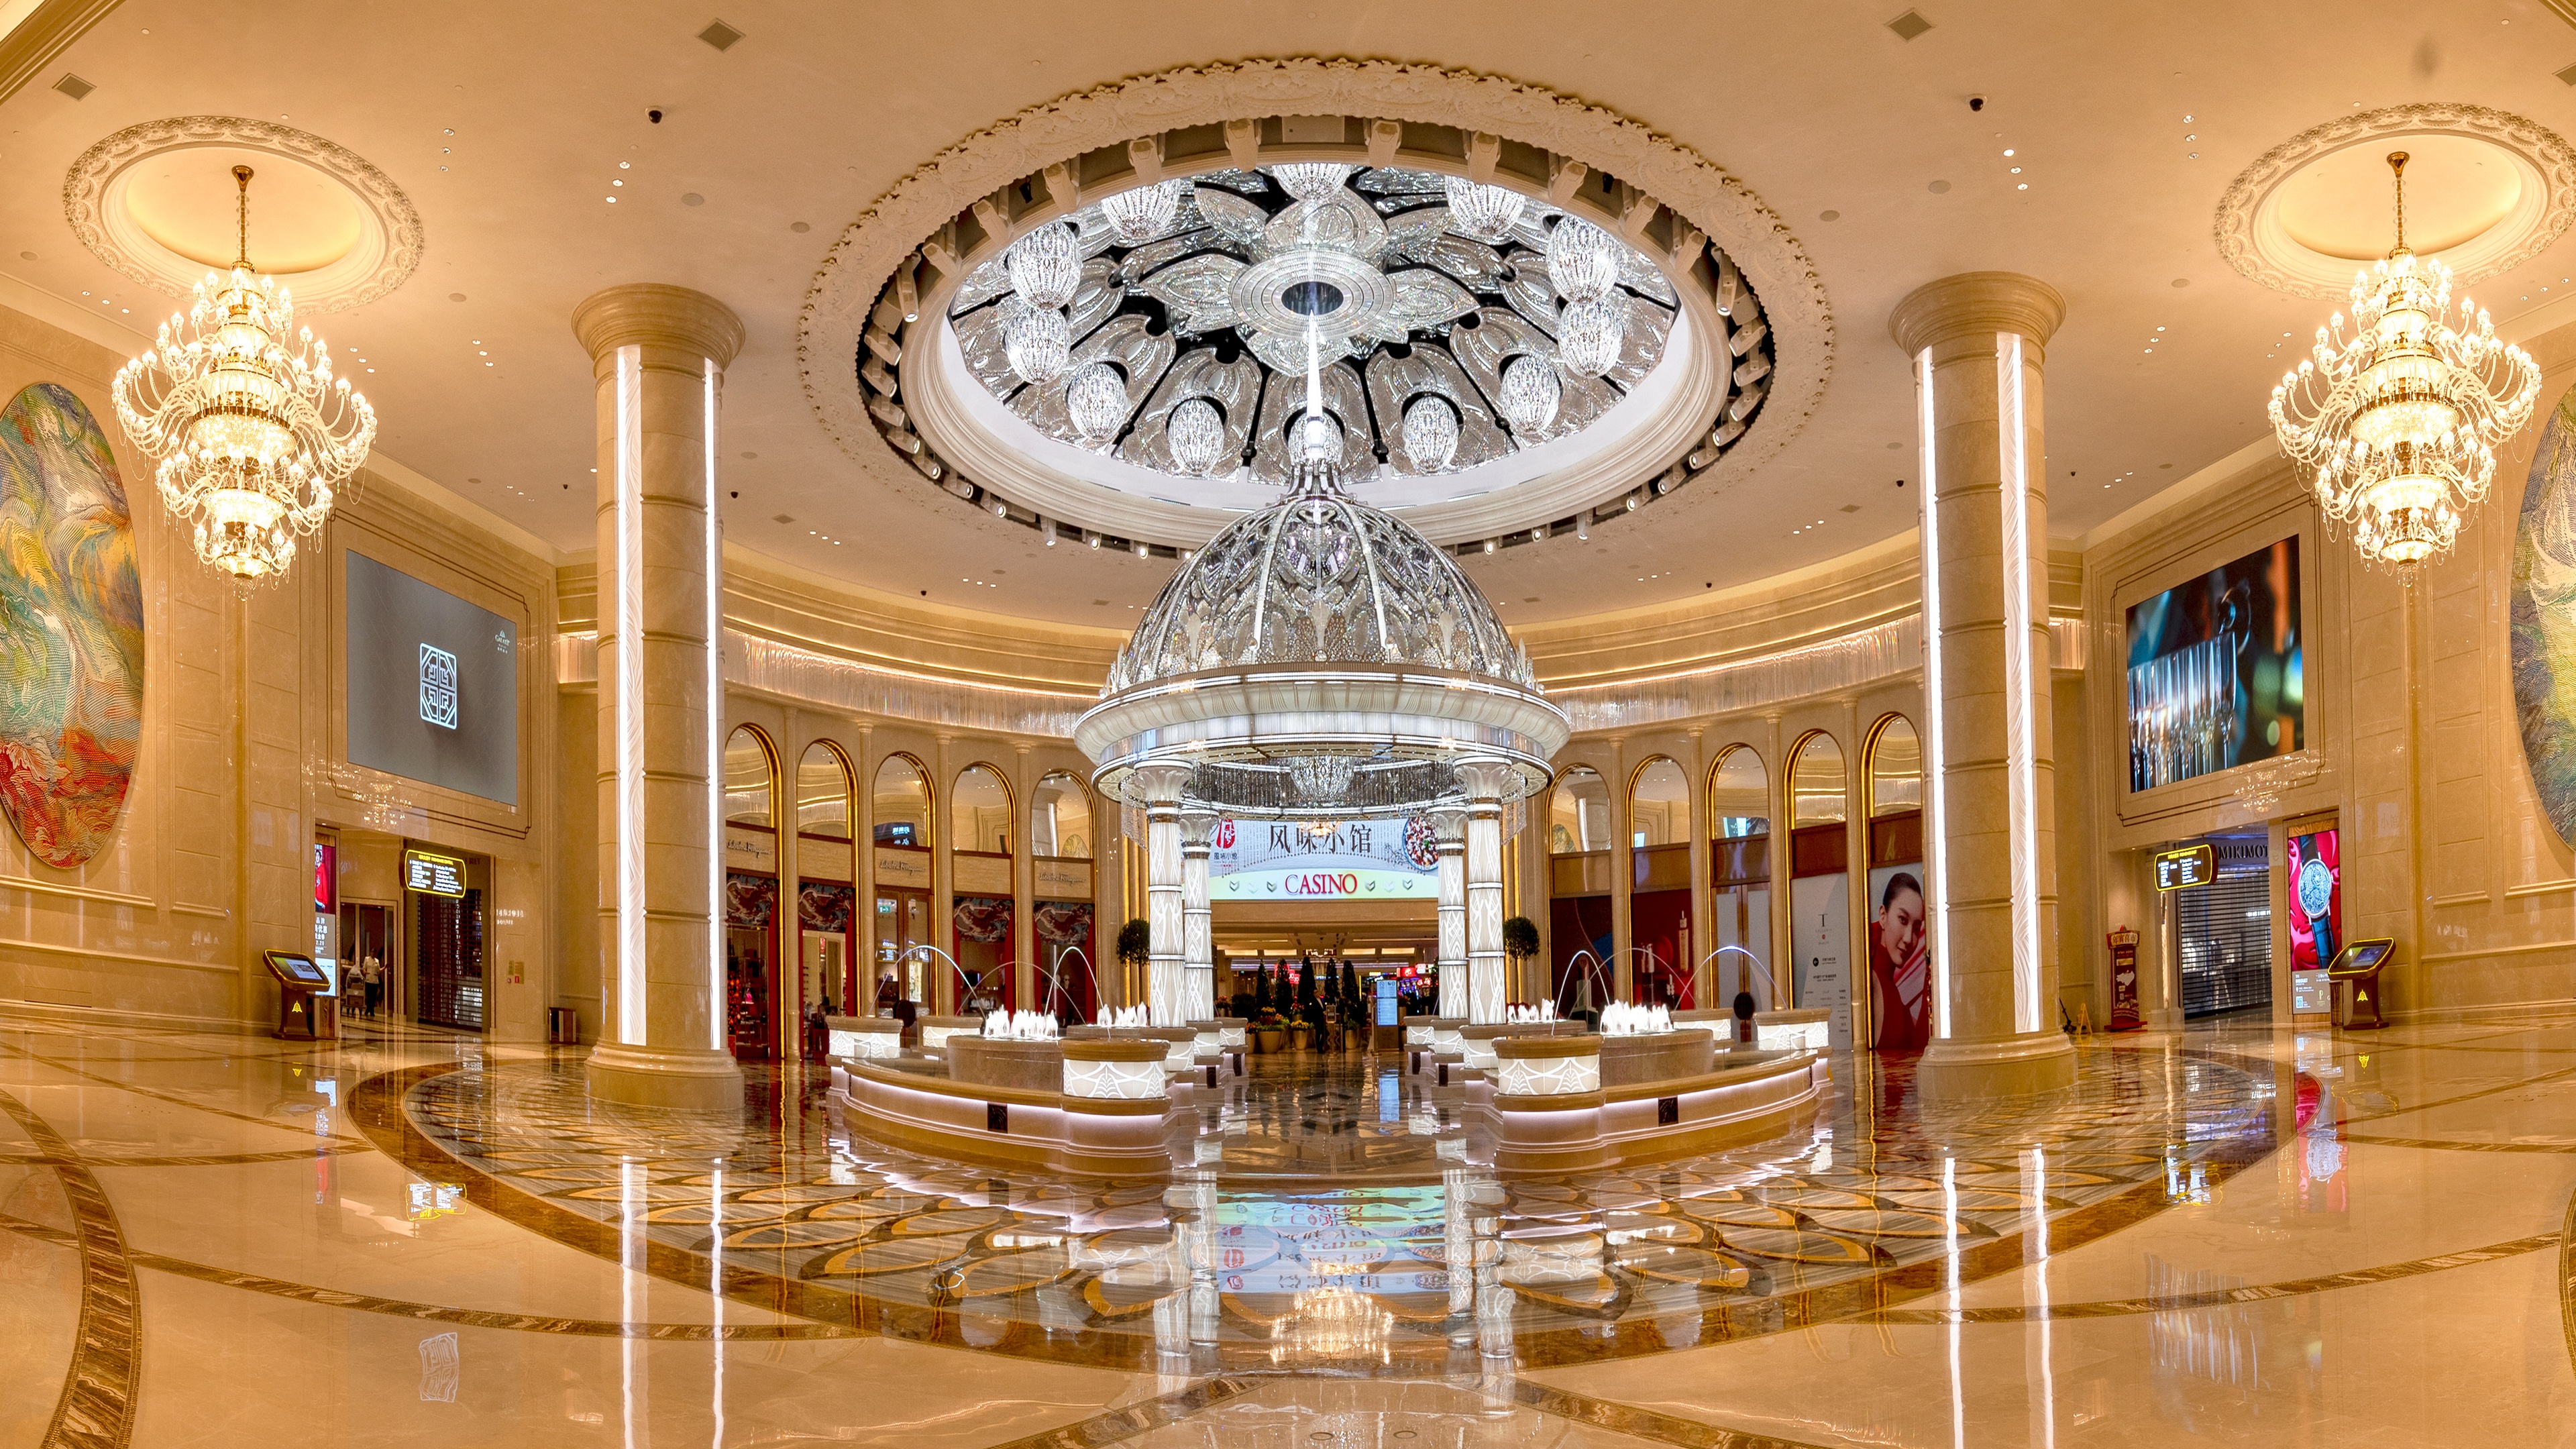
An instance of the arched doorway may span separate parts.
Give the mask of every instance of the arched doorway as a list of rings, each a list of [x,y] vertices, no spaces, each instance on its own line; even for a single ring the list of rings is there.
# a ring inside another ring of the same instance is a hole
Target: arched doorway
[[[1090,1021],[1097,1012],[1096,943],[1094,922],[1091,799],[1076,776],[1061,771],[1046,774],[1033,787],[1028,835],[1032,857],[1033,940],[1037,957],[1036,986],[1039,1006],[1068,1023]]]
[[[1657,756],[1640,765],[1630,782],[1628,822],[1632,857],[1630,916],[1634,954],[1629,960],[1634,1002],[1685,1007],[1698,1006],[1691,975],[1695,957],[1691,928],[1690,852],[1690,780],[1687,772],[1670,757]]]
[[[1770,903],[1772,891],[1771,803],[1768,773],[1755,747],[1737,743],[1722,750],[1709,778],[1709,814],[1712,915],[1711,1006],[1736,1006],[1738,995],[1750,995],[1758,1009],[1774,1005]]]
[[[777,756],[769,738],[756,728],[745,724],[729,734],[723,758],[725,856],[722,907],[726,969],[725,1009],[727,1042],[737,1059],[768,1060],[779,1054],[791,1024],[781,1018],[778,911]]]
[[[1560,1013],[1599,1008],[1612,994],[1613,917],[1610,790],[1603,776],[1588,766],[1576,765],[1564,771],[1551,795],[1549,808],[1551,988]]]
[[[981,763],[968,766],[955,779],[949,804],[952,890],[951,952],[960,967],[961,1012],[971,1015],[1017,1006],[1013,971],[1012,805],[1010,788],[999,770]]]
[[[1789,771],[1792,822],[1791,943],[1794,1002],[1798,1008],[1828,1010],[1831,1046],[1847,1049],[1852,1039],[1852,976],[1849,946],[1849,868],[1847,850],[1848,782],[1843,749],[1831,736],[1820,731],[1801,737],[1792,753]]]
[[[814,1012],[862,1014],[852,940],[857,912],[851,827],[853,787],[848,757],[831,741],[815,741],[804,750],[795,777],[795,820],[797,836],[799,1008],[809,1019]]]
[[[931,796],[928,772],[910,755],[896,753],[881,761],[871,786],[871,821],[874,892],[871,929],[878,1009],[909,1019],[930,1007],[931,993],[946,968],[917,947],[938,944],[930,922],[933,876],[930,831]]]
[[[1870,925],[1867,934],[1870,1022],[1873,1045],[1883,1050],[1919,1050],[1931,1040],[1934,1007],[1923,862],[1922,751],[1918,734],[1908,718],[1891,713],[1875,725],[1868,746],[1867,797]]]

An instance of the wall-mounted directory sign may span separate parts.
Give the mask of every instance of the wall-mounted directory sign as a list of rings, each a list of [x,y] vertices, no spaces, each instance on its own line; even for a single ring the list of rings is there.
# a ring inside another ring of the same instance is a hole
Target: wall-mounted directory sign
[[[406,890],[450,898],[461,898],[465,893],[465,862],[461,859],[412,848],[404,853],[404,877]]]
[[[2170,891],[2206,885],[2215,878],[2215,856],[2211,846],[2205,842],[2191,846],[2160,852],[2154,856],[2155,884],[2158,891]]]

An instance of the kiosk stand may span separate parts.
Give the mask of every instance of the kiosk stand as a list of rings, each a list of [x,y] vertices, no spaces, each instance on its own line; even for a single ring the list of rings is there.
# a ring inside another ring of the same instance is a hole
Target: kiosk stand
[[[2393,955],[2394,938],[2377,938],[2348,942],[2329,965],[2327,974],[2334,993],[2334,1025],[2345,1030],[2375,1030],[2387,1025],[2380,1008],[2380,972]]]
[[[264,953],[263,960],[280,984],[280,1017],[274,1035],[282,1039],[322,1040],[336,1037],[336,1004],[330,974],[305,955],[275,950]],[[302,1020],[299,1028],[294,1021],[300,1013]]]

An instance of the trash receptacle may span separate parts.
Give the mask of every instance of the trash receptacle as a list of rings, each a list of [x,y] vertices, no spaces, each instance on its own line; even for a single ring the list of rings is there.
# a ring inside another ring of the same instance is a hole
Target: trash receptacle
[[[562,1045],[579,1044],[578,1014],[576,1009],[568,1007],[553,1007],[548,1010],[548,1040],[550,1044]]]

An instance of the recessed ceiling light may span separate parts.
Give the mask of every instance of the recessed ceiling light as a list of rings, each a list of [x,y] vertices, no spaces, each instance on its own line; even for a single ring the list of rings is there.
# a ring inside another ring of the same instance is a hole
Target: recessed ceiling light
[[[630,161],[621,160],[618,164],[620,169],[628,169],[632,166]]]

